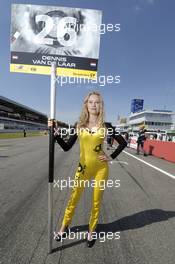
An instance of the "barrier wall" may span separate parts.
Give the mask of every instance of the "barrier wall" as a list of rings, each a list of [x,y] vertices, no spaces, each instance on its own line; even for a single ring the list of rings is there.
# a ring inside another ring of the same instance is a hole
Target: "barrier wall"
[[[175,163],[175,142],[171,142],[156,140],[149,140],[147,139],[144,144],[144,150],[150,155],[152,155]]]

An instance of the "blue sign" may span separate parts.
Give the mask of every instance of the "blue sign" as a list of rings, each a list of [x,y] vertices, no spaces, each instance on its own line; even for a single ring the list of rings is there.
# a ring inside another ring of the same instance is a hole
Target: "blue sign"
[[[142,99],[132,99],[131,104],[131,112],[133,113],[138,112],[142,110],[143,110],[143,108],[144,100]]]

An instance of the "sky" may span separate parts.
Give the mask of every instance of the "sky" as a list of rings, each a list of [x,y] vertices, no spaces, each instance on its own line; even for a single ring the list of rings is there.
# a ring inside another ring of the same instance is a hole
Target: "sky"
[[[36,0],[19,1],[1,0],[0,3],[0,95],[4,96],[34,109],[48,115],[50,114],[50,77],[47,75],[41,75],[18,73],[10,73],[9,69],[10,61],[10,27],[11,3],[46,5],[83,8],[102,10],[103,14],[102,22],[106,24],[120,24],[121,31],[117,32],[107,32],[101,35],[98,71],[98,76],[116,76],[120,75],[120,83],[107,84],[103,86],[99,84],[69,84],[62,86],[58,85],[57,90],[56,107],[57,119],[72,124],[78,120],[82,106],[83,98],[92,90],[98,90],[102,95],[104,100],[106,121],[116,124],[118,116],[127,118],[130,114],[131,100],[135,98],[144,99],[144,109],[163,109],[175,111],[175,17],[174,13],[175,7],[175,0],[107,0],[73,0],[69,1],[61,0],[50,0],[46,1]]]

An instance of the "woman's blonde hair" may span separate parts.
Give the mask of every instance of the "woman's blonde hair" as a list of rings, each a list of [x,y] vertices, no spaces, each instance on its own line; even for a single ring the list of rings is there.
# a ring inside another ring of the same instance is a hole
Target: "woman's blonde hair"
[[[89,119],[89,114],[87,106],[88,101],[90,96],[93,95],[97,95],[99,97],[100,101],[100,109],[97,122],[98,127],[103,127],[104,125],[104,104],[103,99],[100,93],[96,91],[91,91],[84,99],[83,107],[80,115],[79,120],[77,124],[77,128],[87,127],[86,126]]]

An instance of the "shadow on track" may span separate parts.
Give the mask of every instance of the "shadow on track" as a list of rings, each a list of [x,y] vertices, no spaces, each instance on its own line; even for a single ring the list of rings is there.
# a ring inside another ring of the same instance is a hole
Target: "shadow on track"
[[[150,209],[152,210],[147,210],[136,213],[132,215],[126,216],[115,221],[110,223],[104,224],[99,224],[98,227],[98,232],[102,232],[100,231],[106,232],[110,232],[123,231],[133,229],[137,229],[157,222],[166,221],[170,218],[175,217],[175,212],[173,211],[167,211],[160,209]]]
[[[149,209],[151,210],[147,210],[136,213],[132,215],[126,216],[115,221],[110,223],[102,224],[98,224],[96,231],[98,233],[103,232],[104,235],[108,233],[109,232],[115,233],[116,232],[128,230],[132,229],[136,229],[155,223],[163,221],[167,221],[170,218],[175,217],[175,212],[173,211],[167,211],[160,209]],[[60,251],[65,249],[85,242],[87,240],[83,239],[64,245],[59,246],[61,247],[54,248],[52,252]],[[70,229],[70,231],[75,233],[80,232],[84,232],[88,230],[88,225],[82,225],[80,226],[75,226]]]

